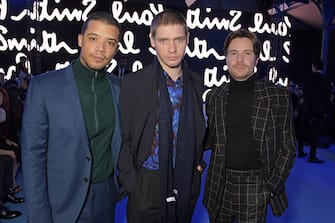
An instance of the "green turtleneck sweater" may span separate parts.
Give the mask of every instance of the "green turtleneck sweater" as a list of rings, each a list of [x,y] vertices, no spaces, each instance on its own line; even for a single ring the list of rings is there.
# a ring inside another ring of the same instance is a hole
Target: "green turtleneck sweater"
[[[86,67],[78,60],[72,64],[73,70],[78,89],[79,95],[84,117],[92,155],[92,163],[93,161],[91,180],[92,183],[100,182],[110,177],[113,173],[113,164],[111,150],[111,142],[115,124],[115,113],[113,99],[108,79],[104,73],[102,72],[91,70]]]

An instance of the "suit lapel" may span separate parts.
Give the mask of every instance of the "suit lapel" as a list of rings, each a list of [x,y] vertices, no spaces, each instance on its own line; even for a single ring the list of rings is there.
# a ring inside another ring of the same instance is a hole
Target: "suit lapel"
[[[68,108],[69,108],[69,115],[72,116],[73,122],[75,127],[85,143],[89,144],[87,132],[83,113],[76,82],[74,76],[72,69],[72,66],[67,67],[65,70],[66,76],[65,74],[66,79],[67,79],[63,89],[64,99],[64,103],[66,103]]]
[[[217,123],[216,128],[217,135],[217,139],[216,139],[219,145],[225,145],[227,140],[226,129],[226,125],[227,107],[229,90],[229,86],[228,84],[219,89],[217,93],[218,95],[215,100],[215,123]],[[226,147],[224,146],[220,146],[219,149],[223,149]],[[224,153],[224,151],[219,151],[220,153]]]
[[[253,133],[253,137],[255,141],[257,144],[257,148],[261,148],[261,153],[263,146],[263,142],[265,138],[266,124],[266,120],[268,120],[268,117],[270,109],[270,99],[267,95],[266,90],[267,89],[263,87],[263,82],[256,81],[255,83],[254,96],[254,101],[252,109],[252,121],[251,119]]]
[[[113,99],[113,103],[115,110],[115,121],[114,132],[112,138],[111,147],[114,169],[117,170],[117,162],[121,145],[121,141],[120,139],[122,138],[121,133],[120,118],[119,103],[119,99],[120,89],[118,84],[112,82],[117,82],[120,80],[115,77],[110,75],[108,75],[108,80],[111,92]]]

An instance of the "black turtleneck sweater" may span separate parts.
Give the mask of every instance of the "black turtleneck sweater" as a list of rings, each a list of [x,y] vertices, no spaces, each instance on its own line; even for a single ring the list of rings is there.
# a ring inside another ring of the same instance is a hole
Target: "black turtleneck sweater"
[[[230,82],[227,110],[227,129],[226,127],[227,135],[226,160],[226,168],[240,170],[260,169],[261,167],[258,151],[256,149],[256,145],[253,139],[253,135],[251,125],[251,120],[253,100],[253,96],[255,81],[258,75],[254,75],[244,81],[237,81],[232,78],[230,79],[231,83]]]

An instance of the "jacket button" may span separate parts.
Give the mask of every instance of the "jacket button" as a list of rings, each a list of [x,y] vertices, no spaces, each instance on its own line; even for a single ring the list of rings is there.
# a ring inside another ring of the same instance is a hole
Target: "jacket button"
[[[84,182],[88,183],[86,182],[88,182],[88,178],[86,177],[83,178]]]
[[[87,161],[90,161],[91,160],[89,156],[86,157]]]

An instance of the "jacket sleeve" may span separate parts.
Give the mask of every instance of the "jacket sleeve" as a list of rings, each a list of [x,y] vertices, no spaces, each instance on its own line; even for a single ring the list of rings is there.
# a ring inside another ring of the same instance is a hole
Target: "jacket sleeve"
[[[215,98],[212,93],[213,90],[207,94],[207,96],[205,106],[205,112],[207,125],[205,134],[204,143],[204,149],[211,149],[215,144],[215,129],[214,131],[215,122],[214,124],[215,119],[214,114],[215,116],[214,108],[215,110]]]
[[[51,211],[48,196],[46,166],[48,134],[48,118],[40,83],[37,79],[33,78],[30,83],[25,102],[21,134],[22,160],[22,167],[25,186],[25,192],[27,211],[27,216],[28,222],[39,223],[43,223],[47,222],[52,223]]]
[[[130,96],[132,90],[128,87],[126,78],[121,80],[120,103],[121,118],[122,140],[122,144],[121,148],[118,162],[119,178],[120,183],[122,187],[121,196],[130,193],[136,186],[136,179],[135,156],[132,151],[131,120],[132,119],[131,114],[132,108],[131,104],[135,102],[133,100]]]
[[[288,91],[281,89],[281,90],[278,96],[278,100],[279,108],[277,116],[276,125],[278,126],[276,134],[277,148],[277,157],[273,166],[272,171],[266,183],[270,190],[275,194],[280,193],[280,191],[284,189],[285,183],[294,163],[296,151],[295,140],[295,136],[293,122],[293,109],[292,105],[291,98]]]

